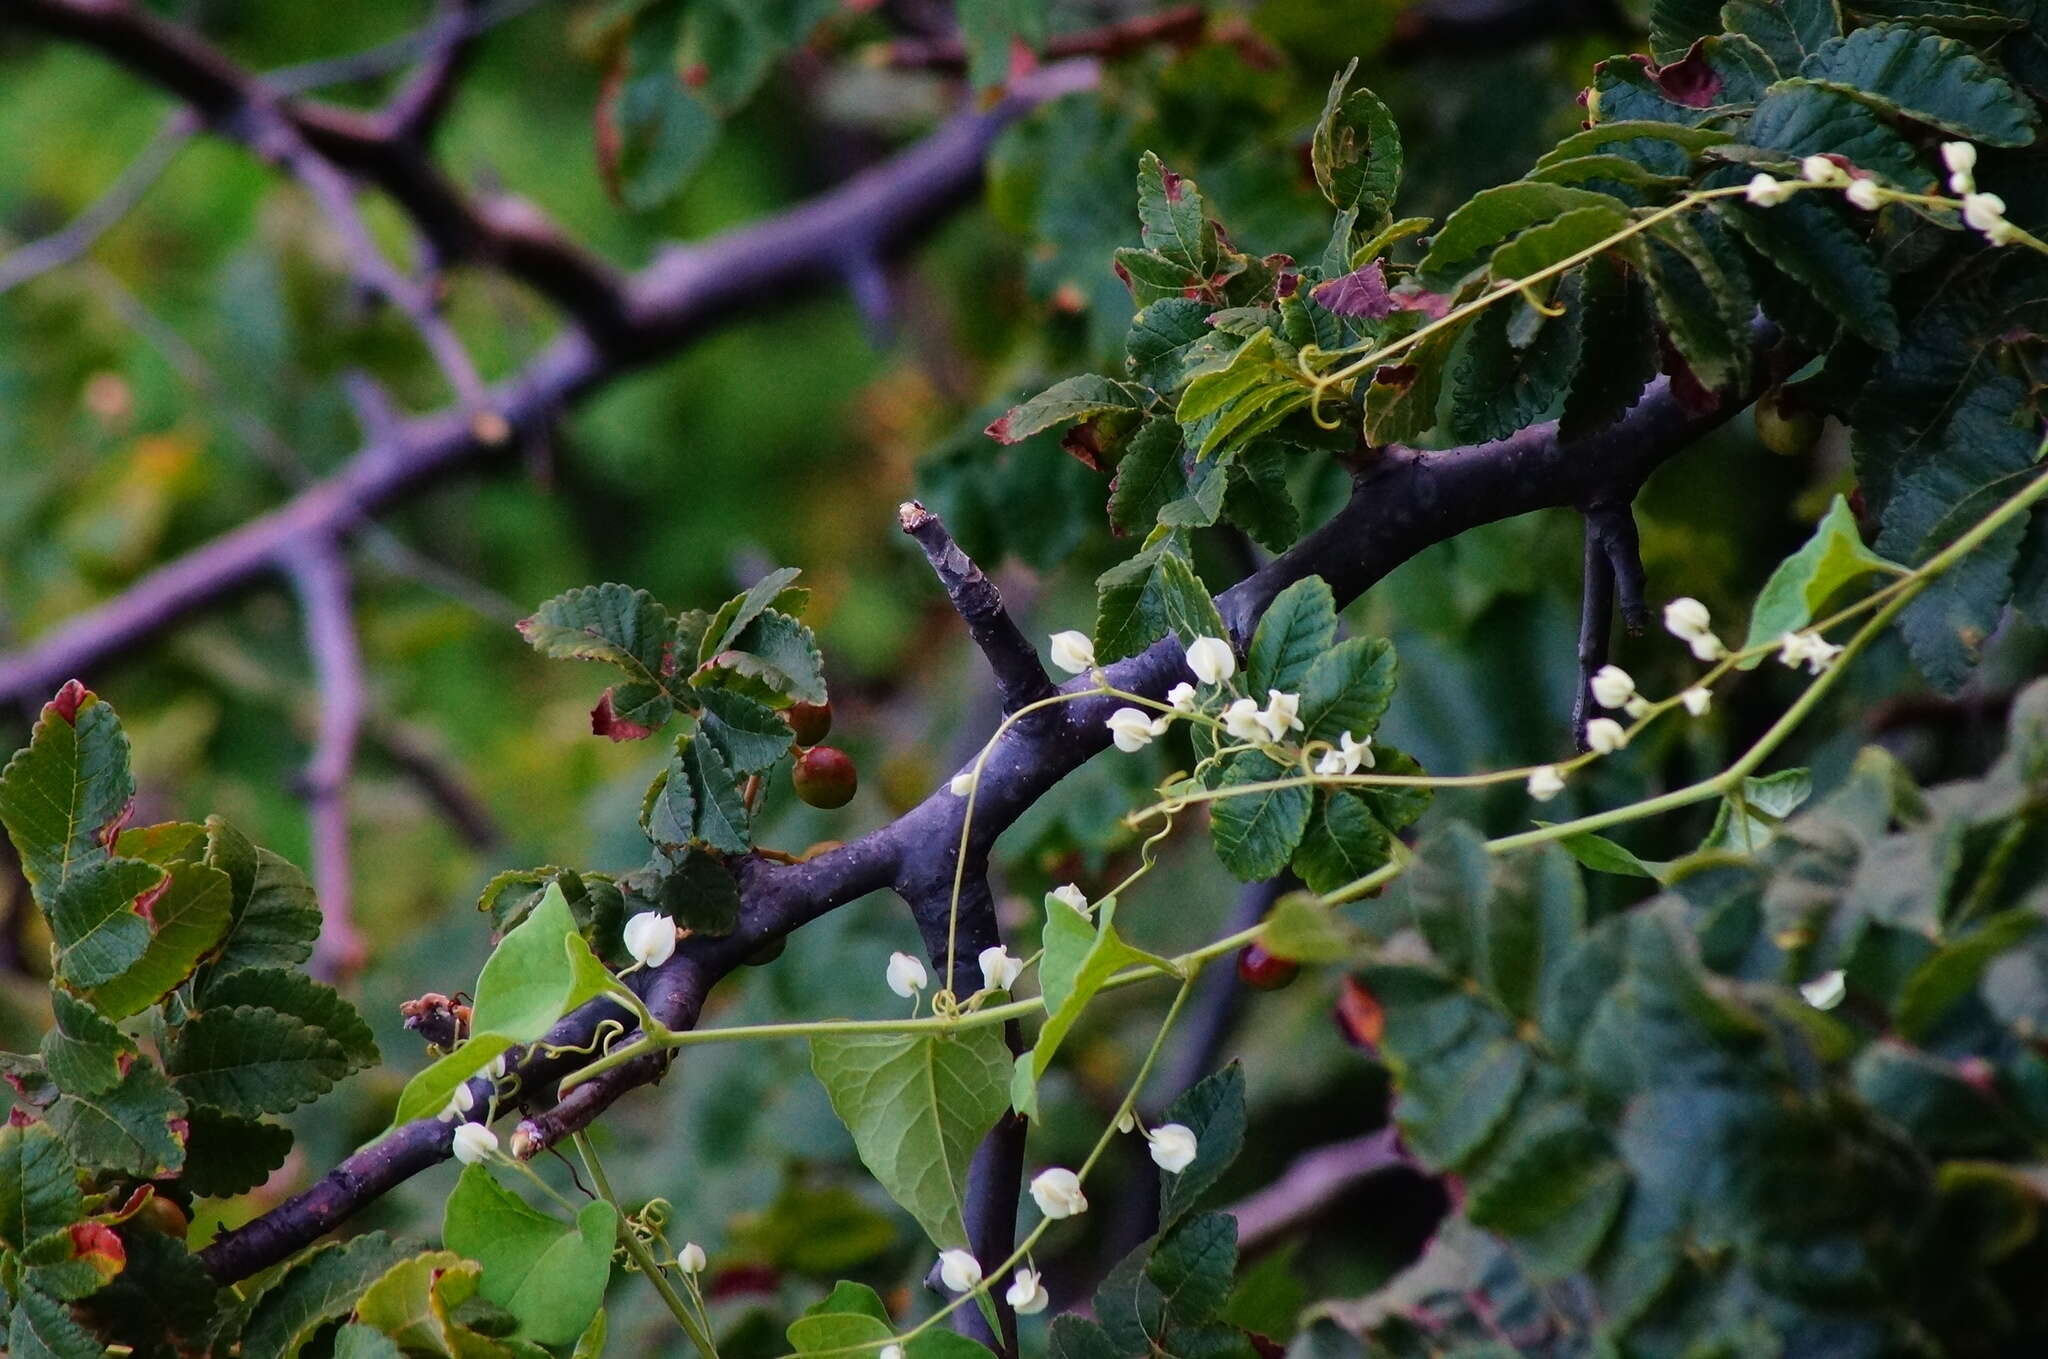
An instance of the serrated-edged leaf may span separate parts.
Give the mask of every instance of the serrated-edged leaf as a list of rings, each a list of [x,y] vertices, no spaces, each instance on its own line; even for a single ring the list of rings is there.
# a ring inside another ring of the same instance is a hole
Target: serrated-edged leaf
[[[1112,253],[1114,273],[1126,284],[1133,302],[1141,309],[1148,309],[1168,301],[1200,299],[1205,308],[1216,304],[1217,296],[1207,277],[1154,250],[1119,248]]]
[[[212,979],[198,995],[198,1010],[243,1005],[265,1007],[299,1018],[335,1041],[346,1055],[350,1071],[374,1064],[381,1059],[374,1035],[353,1004],[333,988],[299,971],[273,968],[247,969]]]
[[[686,781],[691,795],[693,839],[717,851],[732,854],[744,853],[751,848],[750,818],[733,772],[715,744],[701,736],[680,740],[670,774],[671,785],[679,778]]]
[[[1291,772],[1260,751],[1247,751],[1229,759],[1218,782],[1219,795],[1211,807],[1211,835],[1220,863],[1242,881],[1262,881],[1278,874],[1291,859],[1305,834],[1312,801],[1312,790],[1304,783],[1283,781],[1281,786],[1233,794],[1232,790],[1243,786],[1286,780]]]
[[[1628,213],[1616,203],[1571,209],[1522,232],[1494,252],[1488,269],[1495,284],[1524,279],[1584,252],[1610,238],[1629,224]]]
[[[1545,1280],[1562,1278],[1584,1268],[1605,1237],[1627,1193],[1630,1177],[1607,1136],[1576,1114],[1542,1121],[1527,1134],[1516,1136],[1471,1190],[1465,1213],[1471,1222],[1511,1238],[1536,1277]]]
[[[1560,141],[1537,161],[1534,169],[1545,170],[1567,161],[1597,154],[1623,154],[1656,173],[1681,174],[1698,153],[1733,140],[1733,134],[1718,128],[1694,127],[1653,120],[1603,120]],[[1649,144],[1659,149],[1647,155],[1642,149]]]
[[[339,1042],[298,1017],[261,1005],[211,1006],[177,1029],[165,1049],[165,1065],[177,1090],[188,1099],[246,1116],[288,1111],[325,1093],[349,1071],[349,1058]]]
[[[302,1257],[257,1296],[240,1343],[243,1359],[292,1359],[322,1328],[349,1313],[364,1290],[404,1259],[416,1253],[416,1247],[378,1232],[369,1232],[344,1244],[323,1246]]]
[[[73,1161],[54,1131],[40,1122],[19,1126],[10,1123],[0,1127],[0,1246],[19,1252],[38,1239],[62,1229],[83,1216],[84,1208]]]
[[[253,846],[254,869],[245,893],[238,887],[228,933],[210,969],[216,976],[248,967],[290,967],[307,960],[318,937],[323,919],[319,904],[305,873],[282,855]],[[209,861],[221,867],[226,861],[210,854]]]
[[[781,568],[767,573],[742,593],[725,602],[705,624],[699,636],[695,654],[700,663],[733,645],[744,629],[769,608],[778,607],[787,612],[793,612],[788,600],[805,598],[808,592],[793,588],[801,573],[799,568]]]
[[[1162,509],[1180,495],[1187,485],[1181,459],[1181,429],[1172,418],[1156,417],[1147,420],[1130,442],[1115,470],[1108,505],[1110,522],[1119,533],[1144,533],[1152,527]]]
[[[1512,1038],[1502,1037],[1460,1047],[1454,1054],[1405,1068],[1395,1112],[1407,1144],[1430,1165],[1450,1169],[1460,1168],[1473,1156],[1510,1114],[1534,1066],[1528,1047]]]
[[[1181,1093],[1166,1110],[1161,1121],[1185,1126],[1196,1136],[1196,1158],[1177,1175],[1163,1176],[1161,1188],[1160,1230],[1169,1231],[1229,1169],[1243,1148],[1248,1119],[1242,1065],[1234,1060]]]
[[[1816,154],[1834,154],[1899,186],[1918,192],[1932,188],[1935,177],[1900,134],[1885,124],[1875,110],[1848,94],[1793,78],[1773,86],[1760,99],[1743,135],[1747,144],[1783,153],[1790,160]]]
[[[1963,42],[1926,29],[1879,22],[1826,42],[1805,61],[1799,75],[1880,108],[1989,146],[2021,146],[2033,142],[2038,121],[2030,102],[1994,68]]]
[[[1326,198],[1338,209],[1354,211],[1369,224],[1390,213],[1403,174],[1403,152],[1398,126],[1384,103],[1369,89],[1346,90],[1358,64],[1355,59],[1333,80],[1311,142],[1311,163],[1318,185]]]
[[[479,1294],[505,1308],[519,1318],[521,1337],[546,1345],[568,1345],[576,1340],[601,1306],[619,1226],[617,1211],[603,1199],[583,1206],[574,1225],[537,1210],[499,1184],[488,1168],[467,1165],[444,1211],[443,1242],[451,1250],[482,1265]]]
[[[1701,385],[1716,391],[1739,385],[1748,372],[1751,356],[1749,328],[1755,309],[1753,291],[1740,260],[1717,250],[1702,228],[1713,220],[1670,219],[1659,224],[1642,238],[1642,257],[1659,317],[1676,348]]]
[[[1262,329],[1245,341],[1222,366],[1205,370],[1188,383],[1176,407],[1175,418],[1197,439],[1196,454],[1198,460],[1231,443],[1241,443],[1307,402],[1311,394],[1294,363],[1291,353],[1285,353],[1270,329]]]
[[[184,1162],[184,1144],[174,1125],[187,1115],[187,1103],[152,1062],[137,1060],[114,1087],[94,1093],[65,1093],[44,1114],[80,1163],[111,1168],[143,1179],[177,1172]]]
[[[724,861],[708,852],[693,847],[678,853],[658,852],[648,866],[622,878],[622,886],[631,893],[636,914],[643,904],[664,913],[697,933],[715,936],[729,934],[737,925],[741,902],[737,883]]]
[[[1047,915],[1043,930],[1039,975],[1046,1016],[1027,1061],[1033,1079],[1044,1074],[1070,1030],[1104,982],[1117,971],[1147,956],[1126,944],[1114,928],[1115,900],[1104,899],[1091,919],[1050,894],[1044,899]]]
[[[220,1308],[219,1289],[198,1255],[187,1250],[184,1241],[144,1230],[124,1234],[125,1265],[115,1279],[84,1304],[92,1323],[105,1340],[129,1346],[137,1355],[180,1352],[191,1354],[205,1351],[202,1341]]]
[[[987,434],[1001,444],[1014,444],[1044,431],[1116,411],[1136,412],[1142,408],[1141,394],[1126,384],[1093,374],[1084,374],[1066,379],[1011,410],[987,427]]]
[[[1132,319],[1126,341],[1126,365],[1135,380],[1165,395],[1178,388],[1190,370],[1225,353],[1226,346],[1206,323],[1213,306],[1201,300],[1175,295],[1144,303]]]
[[[45,706],[33,728],[29,745],[16,752],[0,773],[0,816],[38,901],[47,906],[72,873],[108,858],[106,843],[124,815],[134,792],[127,739],[111,706],[89,691],[69,686]]]
[[[264,1183],[285,1162],[293,1142],[292,1130],[282,1125],[234,1115],[207,1105],[196,1105],[187,1114],[189,1124],[181,1182],[197,1196],[224,1197],[237,1195]]]
[[[1651,0],[1649,11],[1651,52],[1660,60],[1669,60],[1684,55],[1696,40],[1722,32],[1718,0]]]
[[[647,725],[658,726],[679,694],[669,679],[679,665],[673,653],[674,627],[670,613],[646,591],[614,582],[571,590],[546,602],[518,628],[533,647],[552,658],[592,660],[612,665],[660,697],[657,703],[639,705]]]
[[[1145,1262],[1145,1275],[1160,1292],[1165,1321],[1172,1326],[1193,1326],[1209,1320],[1228,1298],[1237,1262],[1237,1227],[1235,1218],[1226,1213],[1211,1212],[1187,1217],[1164,1235]]]
[[[1732,199],[1715,203],[1715,211],[1728,220],[1758,253],[1802,285],[1852,332],[1878,349],[1893,349],[1899,342],[1898,319],[1891,300],[1890,280],[1867,245],[1833,203],[1816,194],[1797,194],[1773,208],[1756,208]]]
[[[870,1173],[942,1249],[968,1245],[961,1212],[967,1169],[975,1146],[1008,1106],[1009,1052],[998,1029],[984,1026],[943,1036],[917,1035],[818,1034],[811,1039],[812,1066]]]
[[[823,660],[809,628],[791,615],[769,608],[749,623],[727,647],[718,653],[692,677],[692,684],[701,688],[728,682],[727,671],[759,685],[767,694],[782,699],[819,703],[827,702],[823,671]]]
[[[1626,213],[1627,205],[1608,195],[1563,185],[1520,181],[1480,191],[1447,218],[1417,271],[1430,286],[1447,289],[1458,285],[1470,274],[1486,266],[1496,250],[1526,230],[1555,221],[1567,213],[1591,208]]]
[[[1392,699],[1396,684],[1397,660],[1392,644],[1384,638],[1354,638],[1335,644],[1312,662],[1302,680],[1299,716],[1304,725],[1299,740],[1338,743],[1345,732],[1360,740],[1374,731]]]
[[[1257,440],[1237,450],[1227,461],[1223,514],[1263,546],[1277,553],[1285,550],[1299,538],[1301,531],[1300,517],[1287,481],[1294,448],[1269,437]]]
[[[1168,169],[1154,153],[1147,151],[1141,156],[1136,180],[1140,234],[1145,246],[1200,275],[1209,274],[1216,260],[1217,242],[1214,226],[1206,219],[1203,201],[1194,182]]]
[[[1841,17],[1835,0],[1730,0],[1720,10],[1723,28],[1746,35],[1766,52],[1782,75],[1795,74],[1807,57],[1841,32]]]
[[[1342,790],[1329,790],[1317,794],[1301,840],[1292,860],[1293,870],[1312,891],[1323,893],[1334,891],[1382,867],[1392,855],[1393,835],[1375,818],[1365,801],[1356,794]]]
[[[1568,442],[1609,425],[1635,404],[1656,373],[1658,357],[1648,290],[1640,275],[1611,254],[1589,261],[1583,272],[1580,293],[1582,313],[1580,359],[1560,417],[1559,436]]]
[[[41,1040],[40,1051],[47,1072],[60,1089],[88,1095],[110,1089],[119,1082],[121,1058],[135,1056],[136,1045],[104,1016],[66,990],[56,987],[51,993],[55,1023]]]
[[[1312,891],[1289,893],[1281,898],[1260,924],[1259,943],[1275,957],[1312,964],[1343,962],[1356,955],[1365,942],[1364,937],[1331,909],[1320,902]]]
[[[102,859],[73,868],[54,890],[48,903],[51,930],[56,942],[58,975],[75,986],[92,987],[113,979],[137,963],[149,947],[151,928],[136,904],[160,885],[166,873],[159,867],[134,859]]]
[[[16,1298],[8,1333],[7,1353],[14,1359],[102,1359],[106,1352],[105,1347],[77,1324],[66,1305],[30,1287]]]
[[[1185,642],[1199,636],[1225,636],[1217,606],[1173,541],[1164,539],[1105,572],[1098,580],[1098,614],[1093,645],[1098,659],[1105,664],[1139,653],[1164,636],[1175,635]]]
[[[716,688],[703,691],[704,713],[701,719],[701,733],[717,745],[731,768],[740,775],[764,772],[790,750],[792,735],[789,725],[775,710],[741,694]]]
[[[1547,318],[1521,304],[1496,306],[1481,314],[1468,329],[1451,369],[1451,395],[1445,427],[1448,437],[1462,444],[1476,444],[1504,438],[1544,417],[1566,392],[1579,361],[1581,332],[1576,279],[1567,278],[1558,298],[1565,314]],[[1514,327],[1524,314],[1541,323],[1533,339],[1518,346]]]
[[[121,1019],[147,1008],[190,976],[200,961],[218,945],[230,925],[233,908],[233,890],[228,874],[210,864],[185,862],[172,865],[169,884],[149,902],[151,937],[140,959],[118,976],[93,988],[88,999],[109,1018]]]
[[[1834,594],[1853,580],[1873,572],[1897,574],[1899,567],[1865,547],[1845,498],[1838,494],[1806,543],[1775,570],[1757,599],[1744,649],[1775,640],[1787,632],[1803,629]],[[1744,664],[1747,669],[1760,662],[1754,658]]]
[[[1449,358],[1465,327],[1462,323],[1437,331],[1401,355],[1401,362],[1379,368],[1366,389],[1364,399],[1364,431],[1369,442],[1377,446],[1418,440],[1435,426]]]
[[[1279,593],[1263,613],[1246,655],[1248,689],[1257,695],[1274,688],[1284,692],[1298,692],[1311,664],[1336,643],[1337,617],[1333,592],[1321,576],[1309,576],[1293,583]]]

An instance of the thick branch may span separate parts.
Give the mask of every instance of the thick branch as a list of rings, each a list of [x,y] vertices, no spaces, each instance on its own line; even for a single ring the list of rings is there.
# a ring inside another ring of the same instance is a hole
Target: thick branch
[[[1583,525],[1582,601],[1577,650],[1579,685],[1572,708],[1572,730],[1579,749],[1587,749],[1587,724],[1596,712],[1591,686],[1593,676],[1608,662],[1613,618],[1615,580],[1613,569],[1593,520],[1588,516]]]
[[[915,500],[899,506],[899,521],[903,530],[918,542],[977,646],[988,661],[1002,696],[1005,714],[1054,695],[1055,689],[1035,650],[1009,614],[997,587],[954,542],[940,518]]]

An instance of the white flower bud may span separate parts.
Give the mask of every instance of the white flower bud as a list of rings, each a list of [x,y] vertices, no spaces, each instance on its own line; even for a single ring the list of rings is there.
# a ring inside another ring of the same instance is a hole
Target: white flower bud
[[[1087,1210],[1088,1204],[1079,1179],[1073,1170],[1054,1166],[1041,1172],[1030,1182],[1030,1193],[1043,1215],[1050,1219],[1061,1219],[1077,1215]]]
[[[928,976],[922,960],[902,952],[893,952],[886,969],[886,981],[891,990],[901,997],[912,998],[928,985]]]
[[[1006,1300],[1018,1315],[1033,1315],[1043,1311],[1049,1304],[1049,1296],[1043,1286],[1038,1272],[1027,1267],[1019,1269],[1005,1295]]]
[[[1653,704],[1646,698],[1638,694],[1631,697],[1623,706],[1623,710],[1626,716],[1633,720],[1638,720],[1645,716],[1651,711]]]
[[[994,945],[980,952],[978,959],[985,989],[1005,991],[1009,990],[1023,969],[1023,961],[1013,956],[1002,945]]]
[[[1752,178],[1745,190],[1745,197],[1749,202],[1761,206],[1774,206],[1786,200],[1793,191],[1788,185],[1768,174],[1760,173]]]
[[[1179,1174],[1191,1164],[1197,1155],[1198,1146],[1195,1134],[1184,1125],[1169,1123],[1148,1131],[1146,1135],[1151,1157],[1160,1168],[1171,1174]]]
[[[969,1251],[962,1249],[948,1249],[940,1253],[939,1260],[941,1281],[948,1290],[955,1292],[965,1292],[975,1287],[982,1281],[983,1271],[978,1261]]]
[[[1082,674],[1094,668],[1096,663],[1092,642],[1086,634],[1071,630],[1053,634],[1050,640],[1050,656],[1056,666],[1072,674]]]
[[[1665,628],[1680,639],[1688,639],[1706,631],[1711,627],[1711,615],[1706,606],[1697,599],[1689,597],[1679,597],[1669,602],[1662,611]]]
[[[1624,748],[1628,740],[1626,730],[1613,718],[1594,718],[1586,724],[1586,736],[1588,747],[1597,754],[1606,755],[1614,753]]]
[[[1874,211],[1881,205],[1882,199],[1879,187],[1873,179],[1859,178],[1852,181],[1845,192],[1845,196],[1852,205],[1865,211]]]
[[[949,781],[948,788],[952,795],[965,798],[973,790],[975,779],[972,771],[964,771],[957,774]]]
[[[1549,801],[1564,790],[1565,782],[1555,765],[1544,765],[1533,770],[1527,779],[1527,791],[1529,796],[1538,801]]]
[[[1795,669],[1803,662],[1811,674],[1820,674],[1837,659],[1843,648],[1827,642],[1815,632],[1810,631],[1788,632],[1779,639],[1779,659],[1782,664]]]
[[[1227,641],[1219,638],[1206,636],[1197,638],[1187,646],[1185,656],[1189,668],[1200,682],[1206,685],[1218,685],[1232,677],[1237,667],[1235,654]]]
[[[1804,157],[1801,162],[1801,175],[1806,181],[1817,184],[1828,184],[1846,178],[1846,172],[1830,158],[1824,155],[1817,154]]]
[[[1290,694],[1268,689],[1269,700],[1267,706],[1259,715],[1258,720],[1273,742],[1283,741],[1290,730],[1303,730],[1303,724],[1298,715],[1300,697],[1298,693]]]
[[[1681,701],[1689,714],[1695,717],[1704,716],[1710,709],[1712,697],[1711,691],[1703,686],[1694,686],[1686,690],[1680,695]]]
[[[1593,697],[1600,706],[1611,709],[1621,709],[1635,693],[1635,683],[1630,675],[1620,667],[1609,664],[1602,667],[1591,677],[1590,688]]]
[[[658,967],[670,959],[676,947],[676,932],[673,919],[658,911],[648,911],[635,914],[624,927],[623,938],[626,949],[641,966]]]
[[[678,1265],[684,1273],[693,1275],[702,1273],[706,1269],[708,1262],[706,1253],[699,1243],[692,1241],[685,1244],[678,1256]]]
[[[877,1353],[877,1359],[904,1359],[904,1350],[901,1344],[891,1343],[882,1347]]]
[[[450,1105],[459,1113],[466,1114],[474,1108],[475,1098],[467,1083],[467,1081],[457,1086],[451,1098]]]
[[[1949,186],[1952,192],[1958,195],[1967,195],[1975,191],[1974,171],[1978,157],[1978,150],[1972,143],[1961,141],[1943,143],[1940,149],[1944,164],[1950,172]]]
[[[454,1158],[465,1165],[480,1163],[497,1152],[499,1139],[489,1128],[477,1123],[465,1123],[454,1130],[452,1148]]]
[[[1167,692],[1166,700],[1175,710],[1187,713],[1194,713],[1198,707],[1195,687],[1191,684],[1184,681],[1176,684]]]
[[[1236,740],[1263,744],[1268,737],[1259,707],[1253,698],[1241,698],[1230,704],[1222,713],[1222,719],[1226,732]]]
[[[1725,658],[1729,652],[1716,634],[1709,632],[1699,634],[1688,639],[1691,650],[1696,659],[1705,663],[1713,663]]]
[[[2007,225],[2005,221],[2006,205],[1998,195],[1987,193],[1969,193],[1962,198],[1963,217],[1970,227],[1992,237],[1994,244],[2003,243],[1996,239],[1996,233]]]
[[[1822,974],[1800,987],[1803,998],[1816,1009],[1829,1010],[1839,1004],[1846,994],[1845,976],[1843,970],[1837,969]]]
[[[1151,718],[1143,711],[1134,707],[1127,706],[1116,709],[1106,721],[1117,749],[1129,753],[1139,750],[1150,743],[1156,735]]]
[[[1089,915],[1091,908],[1088,898],[1076,884],[1068,883],[1052,890],[1049,895],[1083,916]]]
[[[1135,1115],[1128,1109],[1124,1109],[1119,1115],[1114,1124],[1116,1131],[1120,1134],[1128,1134],[1132,1132],[1136,1125]]]

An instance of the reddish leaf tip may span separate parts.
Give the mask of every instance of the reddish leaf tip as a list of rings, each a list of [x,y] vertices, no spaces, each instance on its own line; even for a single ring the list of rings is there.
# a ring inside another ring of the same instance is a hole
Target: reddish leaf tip
[[[612,691],[607,689],[591,712],[591,728],[594,735],[606,737],[615,742],[643,739],[653,734],[653,728],[632,722],[621,717],[614,711]]]
[[[46,706],[46,713],[53,711],[69,725],[76,726],[76,715],[86,702],[94,698],[93,693],[74,677],[65,683]]]

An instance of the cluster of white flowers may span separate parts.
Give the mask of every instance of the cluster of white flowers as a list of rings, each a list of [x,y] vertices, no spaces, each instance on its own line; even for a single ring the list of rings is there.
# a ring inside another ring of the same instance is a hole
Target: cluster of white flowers
[[[1977,148],[1969,142],[1955,141],[1941,144],[1941,157],[1949,172],[1948,187],[1959,198],[1964,222],[1973,230],[1980,232],[1996,247],[2019,240],[2021,233],[2006,217],[2007,206],[1999,195],[1977,191],[1974,175],[1978,157]],[[1813,154],[1801,160],[1801,177],[1805,184],[1842,189],[1846,199],[1857,208],[1874,212],[1892,195],[1875,179],[1846,167],[1835,157]],[[1743,193],[1748,202],[1765,207],[1781,204],[1801,188],[1801,184],[1760,172],[1748,182]]]
[[[1711,629],[1711,617],[1707,607],[1695,598],[1680,597],[1667,604],[1663,612],[1664,625],[1670,633],[1689,644],[1696,659],[1709,663],[1723,659],[1728,653],[1724,645]]]
[[[1829,643],[1814,630],[1787,631],[1779,640],[1779,659],[1782,664],[1795,668],[1804,663],[1808,667],[1809,673],[1820,674],[1838,658],[1844,648],[1839,645]]]
[[[1342,733],[1339,745],[1325,753],[1316,766],[1316,773],[1327,776],[1355,774],[1360,768],[1373,769],[1376,763],[1372,745],[1373,738],[1369,735],[1361,741],[1355,739],[1349,730]]]
[[[1303,724],[1299,716],[1300,694],[1268,689],[1268,703],[1263,708],[1252,698],[1240,698],[1224,709],[1222,719],[1226,732],[1238,740],[1259,743],[1284,741],[1290,731],[1303,730]]]

